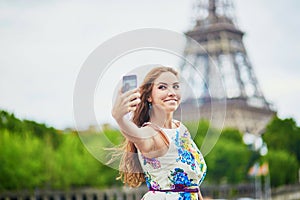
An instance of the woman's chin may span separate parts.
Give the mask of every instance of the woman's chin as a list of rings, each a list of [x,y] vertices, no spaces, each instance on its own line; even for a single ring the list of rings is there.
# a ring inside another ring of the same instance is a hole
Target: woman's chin
[[[167,108],[167,112],[175,112],[177,110],[178,106],[177,105],[175,106],[170,106]]]

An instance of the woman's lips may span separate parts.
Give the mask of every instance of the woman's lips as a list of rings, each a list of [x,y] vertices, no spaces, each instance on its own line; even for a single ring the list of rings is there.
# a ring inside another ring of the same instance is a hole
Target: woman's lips
[[[173,101],[173,102],[177,102],[179,100],[175,99],[166,99],[168,100],[164,100],[164,102]]]

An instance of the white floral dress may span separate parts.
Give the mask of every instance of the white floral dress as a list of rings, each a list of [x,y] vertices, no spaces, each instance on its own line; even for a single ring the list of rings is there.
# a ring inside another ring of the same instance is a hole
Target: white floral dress
[[[142,200],[199,200],[198,192],[190,192],[189,189],[199,188],[206,174],[207,168],[206,164],[202,155],[192,138],[188,130],[181,122],[177,121],[177,129],[168,129],[162,128],[160,129],[163,133],[170,141],[169,148],[166,154],[157,158],[148,158],[144,156],[138,151],[139,159],[143,170],[145,174],[146,183],[149,190],[143,197]],[[176,190],[176,188],[188,188],[188,191],[184,190]],[[159,190],[166,190],[164,191],[157,191]]]

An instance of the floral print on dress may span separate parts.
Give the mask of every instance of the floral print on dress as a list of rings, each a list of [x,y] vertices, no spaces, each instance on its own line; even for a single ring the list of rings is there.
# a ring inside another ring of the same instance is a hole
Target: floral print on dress
[[[175,143],[178,149],[178,157],[176,160],[177,162],[180,161],[184,163],[186,163],[194,170],[196,166],[195,158],[194,155],[195,155],[194,148],[192,148],[190,141],[189,133],[186,130],[182,136],[181,138],[178,130],[176,133]]]
[[[181,136],[179,131],[177,129],[176,134],[176,136],[174,140],[177,147],[178,154],[178,158],[176,160],[177,162],[182,161],[180,162],[185,163],[190,166],[192,170],[196,170],[196,164],[198,164],[201,173],[202,172],[203,173],[201,178],[199,182],[199,186],[202,183],[206,175],[206,164],[203,158],[201,153],[193,141],[187,129],[185,129],[183,134]]]
[[[145,180],[146,184],[149,189],[151,188],[157,190],[161,189],[160,185],[154,180],[148,172],[144,173],[145,175]]]
[[[179,168],[175,168],[175,169],[171,171],[171,173],[169,177],[169,179],[173,185],[171,188],[175,188],[175,185],[180,185],[184,187],[197,186],[197,184],[195,183],[193,183],[193,179],[189,179],[188,175],[183,169]]]
[[[171,200],[198,200],[198,192],[189,192],[182,188],[198,188],[205,177],[207,168],[203,156],[195,143],[186,127],[180,122],[177,129],[162,129],[162,132],[166,134],[170,139],[170,144],[168,152],[163,156],[155,158],[148,158],[142,155],[141,151],[138,151],[140,163],[145,175],[146,184],[150,191],[147,192],[143,197],[144,200],[160,199]],[[163,190],[169,190],[164,192]]]
[[[171,188],[175,189],[176,188],[182,188],[194,186],[198,186],[198,184],[193,182],[195,181],[194,180],[189,178],[188,175],[183,169],[179,168],[175,168],[171,173],[169,177],[169,179],[173,185],[171,185]],[[196,195],[194,193],[186,192],[182,192],[178,193],[180,194],[179,200],[191,200],[196,199]]]
[[[178,200],[198,200],[198,198],[196,194],[194,193],[182,192],[184,193],[180,193],[180,198],[179,196]]]
[[[161,167],[160,161],[156,158],[148,158],[142,155],[142,157],[144,160],[144,165],[148,164],[147,163],[151,165],[154,169],[157,169]]]

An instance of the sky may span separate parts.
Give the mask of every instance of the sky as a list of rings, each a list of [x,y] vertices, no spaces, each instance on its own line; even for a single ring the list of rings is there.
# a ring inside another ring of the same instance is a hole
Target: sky
[[[165,29],[182,33],[192,29],[192,8],[196,0],[166,0],[162,1],[130,0],[125,1],[119,0],[98,0],[85,1],[81,0],[69,1],[65,0],[41,1],[8,1],[0,0],[0,108],[12,112],[19,118],[32,120],[62,129],[75,126],[73,104],[73,95],[78,75],[85,61],[97,47],[114,37],[122,33],[142,28],[152,28]],[[296,0],[277,1],[271,0],[234,0],[238,28],[245,32],[244,41],[248,55],[261,88],[267,100],[273,104],[280,118],[293,117],[300,126],[300,55],[300,42],[298,38],[300,34],[300,25],[298,8],[300,8],[300,2]],[[110,104],[100,107],[97,115],[100,121],[111,120],[110,113]],[[108,95],[100,94],[106,98],[110,101],[112,97]]]

